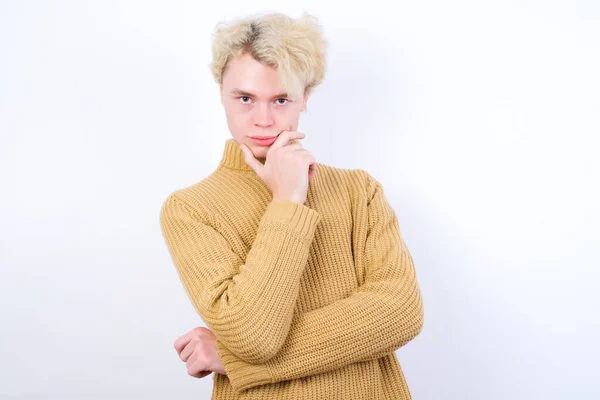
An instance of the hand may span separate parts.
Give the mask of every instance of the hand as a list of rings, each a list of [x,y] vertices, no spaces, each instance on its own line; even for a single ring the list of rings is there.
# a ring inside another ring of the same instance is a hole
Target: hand
[[[181,360],[186,362],[187,370],[188,374],[194,377],[202,378],[214,372],[226,375],[226,372],[222,363],[216,347],[216,337],[211,330],[203,327],[197,327],[176,339],[174,346]]]
[[[278,136],[276,140],[270,147],[267,153],[264,165],[256,159],[249,148],[243,144],[241,145],[246,162],[268,186],[273,195],[273,201],[281,200],[297,202],[301,204],[306,201],[309,181],[315,173],[316,160],[297,140],[305,137],[304,133],[283,130]]]

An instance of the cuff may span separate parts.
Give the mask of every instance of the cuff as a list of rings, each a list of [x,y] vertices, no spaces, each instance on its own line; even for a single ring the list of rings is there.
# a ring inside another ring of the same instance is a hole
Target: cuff
[[[228,378],[232,386],[238,393],[249,388],[260,385],[273,383],[273,380],[268,370],[264,364],[255,364],[249,363],[239,358],[223,345],[218,339],[216,345],[222,363]]]
[[[312,239],[317,226],[322,217],[317,211],[303,204],[290,201],[271,201],[267,206],[260,222],[263,228],[272,229],[276,230],[281,229],[290,232],[303,239]]]

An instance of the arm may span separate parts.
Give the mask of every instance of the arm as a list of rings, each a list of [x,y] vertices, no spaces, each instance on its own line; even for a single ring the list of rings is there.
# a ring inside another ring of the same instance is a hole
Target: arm
[[[235,356],[250,363],[259,363],[268,360],[278,352],[288,334],[299,289],[301,276],[305,268],[316,227],[321,218],[316,211],[302,204],[285,201],[276,201],[268,204],[262,217],[253,244],[244,261],[232,250],[226,238],[212,226],[218,227],[219,221],[209,213],[193,209],[173,193],[163,204],[160,214],[161,230],[183,285],[196,310],[213,333]]]
[[[225,343],[217,341],[217,347],[229,380],[238,392],[255,386],[308,376],[338,369],[349,364],[378,358],[396,350],[414,338],[421,331],[424,321],[423,304],[412,258],[401,236],[396,215],[385,198],[382,186],[369,175],[368,231],[365,244],[366,272],[365,282],[348,297],[337,301],[322,308],[294,315],[289,334],[280,352],[264,363],[254,364],[238,358],[228,349]]]

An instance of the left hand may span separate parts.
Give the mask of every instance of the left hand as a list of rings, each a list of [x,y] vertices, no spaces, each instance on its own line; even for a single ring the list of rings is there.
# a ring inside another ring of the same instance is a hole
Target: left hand
[[[186,362],[187,370],[188,374],[194,377],[202,378],[214,372],[226,375],[226,372],[222,363],[216,347],[216,336],[209,329],[202,327],[197,327],[176,339],[174,346],[181,360]]]

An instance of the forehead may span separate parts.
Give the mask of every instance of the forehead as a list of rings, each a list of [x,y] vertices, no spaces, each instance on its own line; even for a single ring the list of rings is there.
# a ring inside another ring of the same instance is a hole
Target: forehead
[[[286,91],[282,88],[278,71],[276,67],[265,65],[246,54],[232,58],[228,61],[227,67],[223,76],[223,88],[228,94],[250,95],[261,98],[272,98],[286,93]]]

